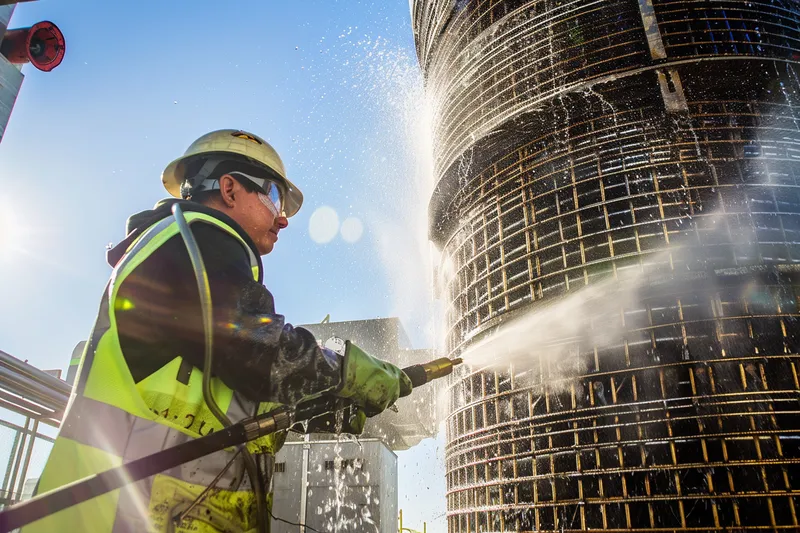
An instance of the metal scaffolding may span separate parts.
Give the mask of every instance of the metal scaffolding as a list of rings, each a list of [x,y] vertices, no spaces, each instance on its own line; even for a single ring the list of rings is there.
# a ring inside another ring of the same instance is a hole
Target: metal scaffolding
[[[732,530],[797,531],[800,482],[798,300],[800,285],[800,122],[800,2],[634,0],[576,1],[414,1],[412,11],[418,53],[435,110],[437,185],[430,202],[430,234],[441,249],[447,319],[447,347],[453,357],[533,313],[555,313],[557,303],[600,286],[578,314],[562,317],[575,323],[554,333],[545,345],[530,336],[527,358],[501,368],[477,366],[452,384],[446,434],[449,531],[727,531]]]
[[[0,449],[8,452],[7,463],[3,472],[3,482],[0,488],[0,508],[17,502],[26,497],[30,497],[33,487],[26,487],[33,457],[41,456],[42,462],[36,466],[41,469],[54,440],[52,436],[42,433],[46,426],[57,428],[66,408],[71,389],[69,384],[20,360],[0,350],[0,433],[3,437]]]

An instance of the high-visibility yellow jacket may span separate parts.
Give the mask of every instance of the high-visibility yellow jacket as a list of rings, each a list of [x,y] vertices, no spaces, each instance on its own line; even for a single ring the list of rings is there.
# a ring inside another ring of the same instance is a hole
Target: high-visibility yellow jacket
[[[120,284],[151,254],[180,231],[171,215],[152,225],[133,242],[115,268],[102,301],[95,326],[84,353],[72,397],[59,433],[36,491],[42,493],[82,478],[220,429],[221,425],[205,404],[202,394],[202,371],[190,365],[178,354],[158,370],[138,382],[134,381],[121,350],[117,326],[117,312],[129,305],[118,296]],[[228,532],[251,531],[256,527],[254,497],[239,457],[208,493],[180,521],[176,520],[198,497],[231,460],[235,451],[223,450],[57,513],[22,528],[23,533],[82,531],[97,533],[150,532]],[[250,401],[213,377],[212,386],[214,399],[232,422],[275,408],[276,403]],[[283,444],[286,434],[277,434],[249,443],[247,448],[254,453],[267,489],[270,485],[274,455]],[[260,260],[236,231],[220,219],[203,212],[185,212],[189,224],[211,224],[242,242],[250,257],[254,279],[260,280]]]

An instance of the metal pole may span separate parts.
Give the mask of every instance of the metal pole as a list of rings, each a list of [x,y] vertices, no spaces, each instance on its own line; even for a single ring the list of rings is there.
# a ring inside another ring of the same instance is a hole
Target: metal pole
[[[4,420],[0,419],[0,427],[4,427],[13,430],[18,438],[18,434],[23,431],[22,427]],[[40,434],[37,437],[48,442],[53,443],[55,442],[55,439],[46,435]],[[44,420],[39,420],[40,423],[48,423]],[[12,450],[12,454],[14,453]]]
[[[21,469],[19,482],[17,491],[21,500],[26,476],[36,438],[36,433],[37,435],[39,420],[35,420],[31,432],[31,437],[27,449],[24,462]]]
[[[299,529],[300,533],[306,533],[307,504],[308,482],[309,452],[310,454],[310,434],[305,434],[304,438],[302,464],[301,471],[301,496],[299,518]]]
[[[17,373],[13,370],[3,366],[0,363],[0,383],[8,390],[23,397],[36,402],[54,411],[62,411],[66,406],[69,399],[69,394],[65,394],[57,388],[50,385],[42,383],[22,373]]]
[[[22,374],[29,379],[44,385],[49,389],[56,391],[68,399],[71,392],[72,387],[68,384],[60,379],[50,375],[37,368],[22,361],[0,350],[0,365],[13,370],[18,373]]]
[[[12,406],[16,405],[32,413],[36,413],[39,416],[43,416],[47,418],[57,418],[57,415],[55,411],[42,407],[15,396],[0,389],[0,398]]]
[[[19,377],[20,374],[29,380],[45,386],[45,390],[52,390],[67,400],[72,392],[72,387],[67,383],[40,370],[34,366],[25,363],[0,349],[0,366],[13,370],[15,377]]]
[[[8,486],[11,501],[14,501],[13,488],[15,486],[19,468],[22,460],[22,454],[25,447],[29,428],[30,418],[26,418],[24,429],[22,436],[20,445],[17,451],[14,463],[11,480]]]
[[[10,504],[11,500],[8,496],[10,492],[7,489],[8,483],[12,468],[13,461],[18,447],[22,428],[20,428],[15,430],[15,437],[11,452],[10,452],[2,486],[3,496],[3,500],[8,500],[2,503]]]

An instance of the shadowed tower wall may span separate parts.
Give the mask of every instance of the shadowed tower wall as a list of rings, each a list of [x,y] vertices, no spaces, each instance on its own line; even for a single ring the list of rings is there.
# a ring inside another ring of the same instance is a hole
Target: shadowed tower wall
[[[446,347],[454,357],[508,327],[517,328],[514,364],[475,364],[451,383],[446,455],[449,533],[481,531],[797,531],[800,506],[797,301],[800,267],[800,2],[791,0],[714,1],[638,0],[412,0],[412,20],[418,55],[434,110],[436,186],[429,204],[430,236],[443,253],[439,268],[446,311]],[[560,319],[547,339],[519,327],[536,311]],[[576,312],[558,312],[564,301]]]

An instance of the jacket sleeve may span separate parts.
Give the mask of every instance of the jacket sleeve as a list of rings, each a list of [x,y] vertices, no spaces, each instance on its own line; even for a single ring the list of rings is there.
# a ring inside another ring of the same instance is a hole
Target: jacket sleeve
[[[237,240],[218,228],[203,224],[193,224],[192,229],[201,251],[209,280],[213,310],[214,336],[213,374],[252,401],[269,401],[292,405],[307,396],[335,387],[340,381],[339,359],[335,354],[318,346],[312,334],[303,328],[295,328],[276,312],[272,295],[264,286],[253,279],[246,250]],[[118,298],[126,298],[134,305],[118,306],[116,312],[122,350],[135,381],[139,381],[179,355],[194,366],[202,369],[204,365],[204,339],[198,291],[188,254],[180,237],[176,236],[159,248],[131,273],[120,286]]]
[[[274,313],[273,297],[264,286],[250,279],[241,292],[235,307],[229,309],[234,325],[227,324],[217,328],[218,338],[227,340],[221,360],[237,367],[236,387],[228,385],[256,401],[274,401],[293,405],[305,397],[330,389],[338,385],[341,379],[339,358],[334,352],[319,347],[312,333],[303,328],[296,328],[285,322],[284,316]],[[264,376],[268,379],[253,379],[254,375]],[[222,372],[219,376],[225,381]]]

